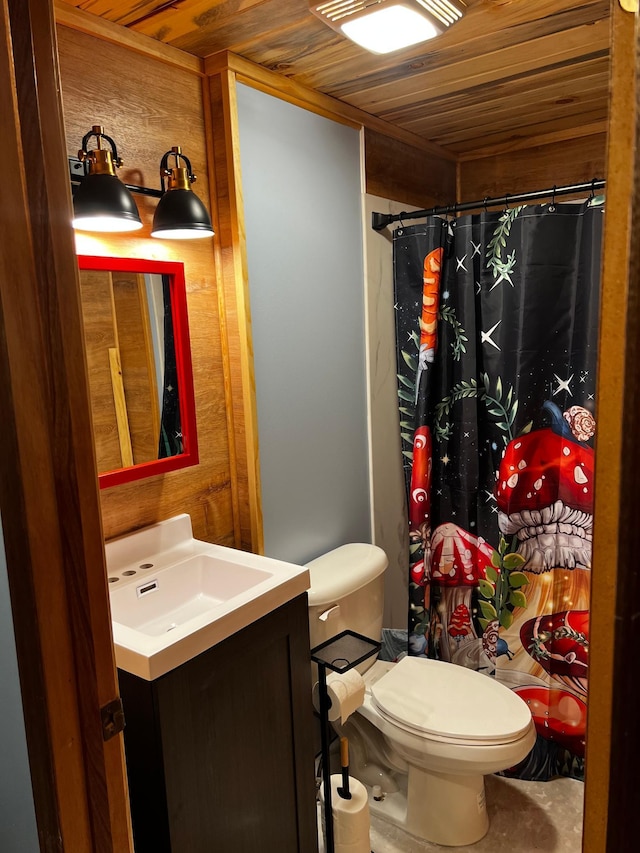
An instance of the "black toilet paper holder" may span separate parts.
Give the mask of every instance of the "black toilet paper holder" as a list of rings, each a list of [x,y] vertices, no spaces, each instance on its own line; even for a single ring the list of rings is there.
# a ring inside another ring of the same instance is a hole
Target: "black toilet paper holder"
[[[335,846],[334,842],[331,785],[331,774],[329,762],[329,715],[330,703],[327,688],[327,669],[342,675],[380,651],[381,644],[365,636],[349,630],[345,630],[311,650],[311,660],[318,665],[319,696],[321,731],[321,751],[325,809],[325,853],[335,853]]]

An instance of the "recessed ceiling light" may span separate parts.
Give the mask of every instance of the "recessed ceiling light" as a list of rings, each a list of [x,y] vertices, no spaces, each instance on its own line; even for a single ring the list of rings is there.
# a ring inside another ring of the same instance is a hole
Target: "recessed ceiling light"
[[[460,0],[330,0],[321,4],[311,0],[309,5],[312,12],[336,31],[344,35],[370,52],[384,54],[417,44],[437,36],[462,17],[466,5]]]

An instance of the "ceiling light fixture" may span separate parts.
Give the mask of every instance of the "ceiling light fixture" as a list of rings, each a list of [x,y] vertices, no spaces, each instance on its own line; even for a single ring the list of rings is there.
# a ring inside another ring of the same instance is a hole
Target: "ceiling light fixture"
[[[183,155],[180,146],[175,146],[164,154],[160,166],[160,173],[162,196],[155,212],[151,236],[159,238],[184,239],[193,239],[213,236],[214,232],[209,215],[203,203],[191,189],[191,184],[197,180],[193,173],[189,159]],[[174,167],[169,167],[169,157],[174,157]]]
[[[315,0],[310,0],[309,9],[326,24],[372,53],[384,54],[414,45],[439,35],[463,16],[466,5],[462,0],[329,0],[320,4]]]
[[[73,196],[74,210],[73,225],[75,229],[105,232],[115,232],[132,231],[142,228],[142,223],[135,203],[128,189],[116,176],[116,169],[122,165],[122,160],[118,157],[115,143],[112,138],[106,135],[102,126],[95,125],[82,139],[82,146],[78,156],[83,166],[83,177]],[[96,138],[97,148],[89,150],[88,144],[92,137]],[[111,150],[102,147],[104,141],[110,145]]]

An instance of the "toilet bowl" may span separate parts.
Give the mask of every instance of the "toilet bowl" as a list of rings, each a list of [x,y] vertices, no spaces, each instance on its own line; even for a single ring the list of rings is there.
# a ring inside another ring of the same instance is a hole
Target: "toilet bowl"
[[[537,739],[529,709],[522,699],[495,679],[450,663],[407,656],[396,664],[368,660],[362,668],[366,687],[364,705],[342,725],[333,724],[339,734],[350,739],[350,772],[376,794],[370,797],[370,811],[399,826],[416,837],[442,845],[459,846],[475,843],[486,834],[489,824],[485,800],[484,775],[509,768],[524,759]],[[327,639],[327,622],[332,619],[332,636],[347,628],[379,640],[363,629],[363,624],[381,626],[382,608],[376,591],[387,560],[376,546],[354,544],[341,547],[307,564],[311,575],[310,600],[310,630],[312,647]],[[350,557],[359,565],[351,589]],[[359,614],[363,620],[345,620],[345,614]],[[370,559],[372,577],[368,578],[364,567]],[[341,604],[350,598],[347,608]],[[379,621],[373,611],[379,609]]]

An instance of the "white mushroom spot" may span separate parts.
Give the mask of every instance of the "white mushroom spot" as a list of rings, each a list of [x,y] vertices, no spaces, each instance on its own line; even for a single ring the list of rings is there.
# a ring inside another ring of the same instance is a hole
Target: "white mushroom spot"
[[[508,479],[507,484],[510,488],[514,488],[517,484],[518,480],[518,475],[519,474],[515,473]]]
[[[583,493],[587,494],[588,492],[588,488],[586,487],[583,488]]]
[[[522,470],[527,467],[527,463],[524,459],[520,461],[518,465],[518,469]]]
[[[504,490],[506,487],[506,481],[503,481],[501,485],[502,490]]]
[[[534,489],[537,491],[541,489],[543,484],[542,479],[544,478],[538,478],[534,483]]]
[[[510,471],[513,471],[514,470],[514,466],[512,465],[510,465],[509,468]]]
[[[574,479],[577,484],[583,484],[588,482],[588,478],[583,471],[579,465],[574,468]]]
[[[519,442],[514,445],[514,449],[518,450],[521,446],[521,442]]]
[[[562,451],[563,453],[563,455],[568,456],[570,455],[571,451],[569,447],[565,446]]]

